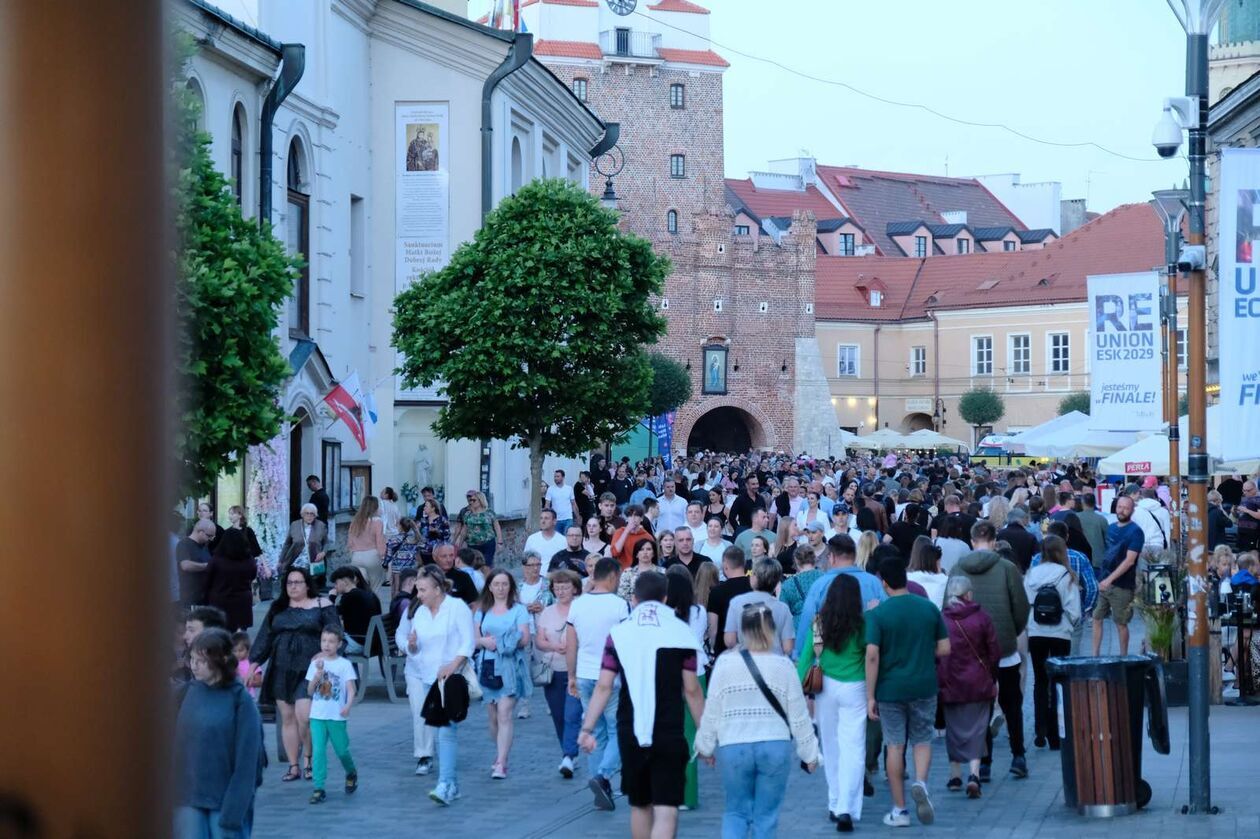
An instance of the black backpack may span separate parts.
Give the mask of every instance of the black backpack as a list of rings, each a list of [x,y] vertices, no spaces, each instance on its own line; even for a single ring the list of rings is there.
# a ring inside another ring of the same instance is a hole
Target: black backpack
[[[1063,575],[1054,582],[1041,585],[1036,591],[1032,604],[1033,619],[1036,624],[1054,626],[1059,624],[1063,618],[1064,610],[1062,600],[1057,589],[1057,583],[1063,579]]]

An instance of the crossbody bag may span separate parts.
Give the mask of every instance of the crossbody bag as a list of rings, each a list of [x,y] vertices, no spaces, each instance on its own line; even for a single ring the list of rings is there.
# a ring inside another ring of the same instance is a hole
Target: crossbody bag
[[[786,713],[778,699],[769,688],[749,652],[741,647],[740,653],[749,671],[758,687],[772,708],[787,726],[791,736],[791,726]]]

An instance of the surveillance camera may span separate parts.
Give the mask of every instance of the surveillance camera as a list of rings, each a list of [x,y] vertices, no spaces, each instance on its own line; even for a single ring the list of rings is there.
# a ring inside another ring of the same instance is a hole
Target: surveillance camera
[[[1182,248],[1177,264],[1178,271],[1187,273],[1191,271],[1202,270],[1206,267],[1206,248],[1202,245],[1187,245]]]
[[[1163,158],[1173,158],[1181,147],[1183,133],[1181,125],[1173,115],[1171,107],[1165,107],[1163,115],[1155,127],[1152,137],[1152,142],[1158,154]]]

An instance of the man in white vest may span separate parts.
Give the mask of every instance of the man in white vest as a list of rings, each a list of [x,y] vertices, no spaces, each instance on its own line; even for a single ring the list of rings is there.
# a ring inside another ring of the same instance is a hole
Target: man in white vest
[[[701,720],[705,701],[697,676],[699,643],[689,627],[663,603],[668,586],[664,574],[641,574],[636,582],[634,596],[636,605],[627,619],[612,628],[605,646],[598,683],[588,705],[578,743],[587,752],[595,748],[594,726],[612,694],[616,677],[621,676],[617,733],[622,765],[622,790],[632,807],[631,830],[633,839],[644,839],[676,836],[678,806],[683,805],[686,769],[690,756],[683,728],[683,705],[676,700],[681,692],[694,720]]]

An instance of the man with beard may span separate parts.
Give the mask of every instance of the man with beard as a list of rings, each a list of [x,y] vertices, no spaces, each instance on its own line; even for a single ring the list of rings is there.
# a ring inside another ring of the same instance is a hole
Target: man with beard
[[[1142,528],[1133,521],[1134,501],[1129,495],[1122,495],[1117,499],[1115,510],[1117,521],[1109,526],[1107,537],[1107,551],[1103,569],[1106,576],[1098,582],[1099,593],[1093,616],[1093,655],[1099,655],[1103,636],[1103,624],[1106,617],[1111,616],[1116,625],[1121,655],[1127,655],[1129,639],[1128,624],[1132,615],[1136,581],[1136,564],[1147,540]]]

